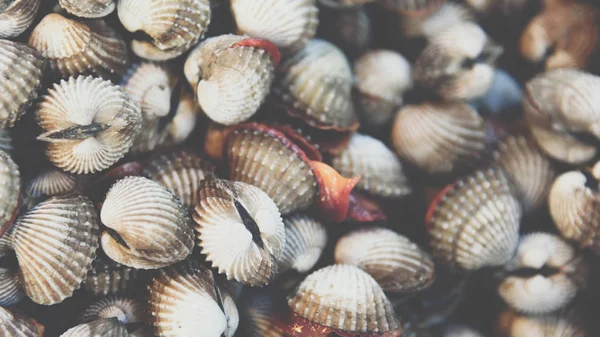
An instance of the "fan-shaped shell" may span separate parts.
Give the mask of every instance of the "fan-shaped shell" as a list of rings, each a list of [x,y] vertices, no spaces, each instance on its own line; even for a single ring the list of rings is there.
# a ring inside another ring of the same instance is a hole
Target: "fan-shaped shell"
[[[48,169],[41,172],[23,185],[23,203],[26,208],[29,209],[33,208],[37,203],[50,197],[69,193],[75,191],[77,182],[75,176],[59,169]]]
[[[120,180],[111,187],[103,204],[100,215],[103,224],[111,230],[103,232],[101,240],[102,248],[109,257],[119,263],[139,269],[152,269],[161,268],[185,259],[192,251],[194,244],[191,219],[183,205],[166,189],[154,181],[141,177],[127,177]]]
[[[285,246],[280,261],[282,270],[293,269],[302,273],[307,272],[312,269],[319,259],[327,243],[327,232],[323,224],[316,219],[308,215],[298,213],[283,218],[285,229]]]
[[[373,278],[359,268],[349,265],[334,265],[317,270],[304,279],[296,291],[288,300],[288,304],[294,313],[312,322],[346,332],[359,333],[386,333],[400,330],[400,324],[391,304],[381,288]]]
[[[505,311],[498,316],[497,323],[498,331],[500,337],[584,337],[588,335],[584,326],[580,320],[574,313],[562,311],[552,314],[529,316],[518,314],[512,311]]]
[[[103,17],[108,15],[114,11],[116,7],[115,0],[58,0],[61,7],[71,14],[81,17],[86,18],[98,18]]]
[[[43,337],[45,329],[43,325],[19,312],[0,307],[0,335],[14,337]]]
[[[108,319],[101,319],[88,323],[78,325],[68,330],[59,337],[94,337],[98,336],[107,337],[131,337],[124,325],[121,324],[118,319],[114,318]]]
[[[445,0],[378,0],[382,5],[397,11],[402,14],[409,16],[416,16],[418,17],[427,16],[439,9],[445,2]]]
[[[80,319],[81,322],[91,322],[99,319],[116,318],[123,324],[137,323],[144,322],[145,318],[145,306],[137,299],[122,297],[109,296],[95,302],[88,307],[83,313]]]
[[[176,79],[166,66],[157,63],[147,62],[143,62],[138,64],[133,65],[128,71],[121,82],[121,85],[134,101],[140,106],[145,119],[152,119],[167,116],[171,109],[171,100],[173,88],[175,85]]]
[[[92,268],[88,273],[87,277],[82,286],[86,290],[96,296],[117,295],[124,294],[128,292],[136,282],[142,274],[140,270],[136,269],[117,263],[106,257],[97,257],[92,263]]]
[[[0,150],[0,231],[0,237],[5,233],[12,224],[17,214],[21,187],[19,169],[10,156],[5,152]]]
[[[0,4],[0,38],[4,39],[7,38],[12,38],[16,37],[28,29],[33,22],[40,6],[41,0],[10,0],[4,1]]]
[[[0,306],[4,307],[8,307],[13,305],[21,301],[25,296],[19,280],[18,273],[16,268],[8,267],[0,267]]]

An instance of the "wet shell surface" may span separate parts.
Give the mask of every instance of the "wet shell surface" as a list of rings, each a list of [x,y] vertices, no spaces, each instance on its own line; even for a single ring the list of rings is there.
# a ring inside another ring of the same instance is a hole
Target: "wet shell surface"
[[[117,318],[111,318],[109,319],[101,319],[88,323],[78,325],[68,330],[59,337],[86,337],[90,336],[97,337],[95,336],[112,337],[131,337],[124,325],[121,324]]]
[[[339,264],[347,264],[357,266],[371,275],[386,292],[394,292],[411,293],[427,287],[433,282],[435,275],[434,264],[430,256],[423,250],[407,238],[388,229],[375,227],[352,231],[339,239],[335,248],[335,262]]]
[[[393,122],[392,131],[392,145],[399,157],[431,173],[449,173],[473,163],[479,159],[486,146],[487,135],[483,120],[474,109],[464,103],[424,103],[420,105],[409,105],[399,110]]]
[[[505,311],[498,316],[497,323],[497,328],[500,337],[582,337],[589,336],[586,332],[585,328],[579,318],[575,313],[567,311],[560,311],[556,313],[543,315],[522,315],[512,311]]]
[[[185,208],[176,197],[158,183],[143,177],[127,177],[120,180],[111,187],[103,204],[100,215],[102,222],[109,230],[103,232],[101,239],[102,248],[109,257],[119,263],[138,269],[153,269],[160,268],[173,264],[186,258],[191,252],[194,245],[193,232],[190,218]]]
[[[0,307],[0,335],[14,337],[44,337],[44,326],[39,323],[35,320],[26,316],[19,312]]]
[[[127,153],[133,142],[134,137],[140,130],[142,117],[139,108],[131,99],[124,90],[108,81],[98,78],[78,76],[67,81],[62,80],[51,89],[40,105],[36,115],[37,122],[44,131],[37,139],[46,142],[46,154],[51,162],[56,166],[71,173],[93,173],[106,169],[115,163]]]
[[[395,10],[402,14],[409,16],[415,16],[420,17],[427,16],[439,9],[445,2],[445,0],[378,0],[382,5]]]
[[[37,92],[41,85],[42,77],[45,66],[45,61],[41,54],[34,49],[27,45],[6,40],[0,39],[0,77],[4,80],[0,86],[0,129],[11,127],[22,117],[38,96]],[[1,15],[0,16],[0,22],[2,22]]]
[[[106,257],[98,257],[93,261],[91,270],[89,271],[86,279],[82,285],[82,288],[96,296],[115,295],[123,294],[132,289],[134,284],[142,274],[138,269],[133,268],[117,263]]]
[[[98,18],[103,17],[108,15],[114,11],[116,7],[115,0],[59,0],[59,5],[63,8],[68,12],[79,17],[88,18]]]
[[[3,39],[16,37],[28,29],[33,22],[35,18],[41,2],[41,0],[9,0],[0,3],[0,38]]]
[[[208,261],[229,279],[234,279],[242,283],[254,286],[267,284],[278,274],[277,262],[281,256],[285,245],[285,230],[278,208],[268,195],[256,187],[242,182],[234,182],[216,179],[210,179],[202,182],[198,194],[198,199],[193,216],[196,223],[196,230],[200,246]]]
[[[522,211],[519,201],[515,196],[506,174],[500,169],[488,169],[476,171],[442,190],[430,206],[425,220],[430,238],[430,244],[434,256],[445,262],[467,270],[476,270],[483,267],[503,265],[511,260],[518,244],[520,222]]]
[[[5,152],[0,150],[0,233],[0,237],[5,233],[12,224],[17,214],[21,188],[20,176],[19,169],[10,156]]]
[[[308,215],[298,213],[283,218],[285,229],[285,246],[280,261],[282,271],[289,269],[293,269],[301,273],[307,272],[312,269],[319,259],[327,243],[327,232],[323,224],[316,219]]]
[[[358,334],[365,333],[378,333],[395,332],[400,330],[400,324],[391,304],[381,288],[373,278],[359,268],[349,265],[334,265],[317,270],[304,279],[297,289],[288,300],[288,304],[293,312],[311,322],[345,332],[350,332]]]

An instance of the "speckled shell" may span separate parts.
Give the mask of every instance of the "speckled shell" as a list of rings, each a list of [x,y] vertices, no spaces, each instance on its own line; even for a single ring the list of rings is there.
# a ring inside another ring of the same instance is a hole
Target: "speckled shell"
[[[75,191],[77,182],[75,176],[59,169],[52,168],[41,172],[23,185],[23,198],[22,202],[27,209],[33,208],[37,203],[50,197],[69,193]]]
[[[232,337],[237,329],[239,318],[237,308],[232,298],[226,293],[221,291],[216,285],[212,272],[195,261],[188,261],[165,269],[161,269],[149,287],[150,296],[149,303],[152,322],[158,337],[169,337],[196,336],[201,330],[202,336],[211,337]]]
[[[21,188],[20,176],[19,169],[10,156],[5,152],[0,150],[0,231],[0,237],[6,232],[13,222],[17,214]]]
[[[404,236],[400,235],[389,229],[373,227],[353,231],[341,237],[338,241],[335,248],[335,262],[339,264],[348,264],[356,266],[367,272],[377,281],[384,291],[391,292],[411,293],[430,286],[435,277],[434,263],[429,255],[417,245]]]
[[[59,0],[59,5],[63,8],[68,12],[79,17],[88,18],[98,18],[103,17],[108,15],[114,11],[116,7],[115,0]]]
[[[400,158],[409,162],[430,173],[450,173],[468,165],[479,159],[485,148],[487,138],[484,121],[472,107],[462,103],[424,103],[420,105],[409,105],[399,110],[393,122],[392,131],[392,146]]]
[[[498,292],[501,298],[511,307],[517,311],[532,314],[550,313],[566,306],[585,285],[587,277],[587,267],[582,255],[577,253],[573,247],[561,238],[552,234],[539,232],[525,235],[521,239],[515,257],[504,267],[509,273],[499,285]],[[520,269],[539,270],[535,274],[524,276],[510,274]],[[553,271],[549,276],[541,268],[548,268]]]
[[[47,305],[58,303],[71,296],[85,278],[95,257],[95,252],[98,247],[98,221],[96,211],[92,203],[86,197],[76,194],[53,197],[40,203],[31,210],[18,218],[11,233],[13,246],[16,254],[19,266],[19,277],[26,293],[35,303]]]
[[[476,171],[462,179],[445,188],[436,198],[430,206],[426,219],[426,224],[430,238],[430,244],[434,256],[447,263],[468,270],[474,270],[489,266],[497,266],[505,264],[512,258],[518,243],[520,222],[522,210],[506,175],[501,169],[488,169]]]
[[[195,227],[200,246],[208,261],[229,279],[234,279],[242,283],[254,286],[264,285],[270,282],[278,273],[278,267],[277,262],[281,256],[285,243],[285,229],[278,209],[274,202],[262,191],[257,187],[241,182],[234,182],[216,179],[208,179],[201,183],[193,216],[197,226]]]
[[[149,41],[143,40],[132,40],[132,51],[142,58],[156,60],[165,60],[179,56],[196,44],[202,38],[208,27],[211,17],[211,8],[209,0],[119,0],[117,9],[119,18],[124,27],[131,32],[142,32],[149,37]]]
[[[121,76],[127,68],[129,61],[127,50],[124,40],[109,26],[103,20],[90,20],[83,22],[72,20],[55,13],[50,13],[42,19],[32,32],[28,43],[48,59],[51,69],[54,74],[63,78],[80,75],[91,74],[103,77],[108,79],[114,76]]]
[[[191,220],[185,208],[176,197],[158,183],[143,177],[127,177],[120,180],[111,187],[103,204],[100,215],[103,224],[111,230],[103,232],[101,239],[102,248],[109,257],[119,263],[138,269],[153,269],[160,268],[173,264],[186,258],[192,251],[194,245],[193,232],[191,225]]]
[[[92,267],[88,274],[86,279],[82,285],[83,289],[96,296],[118,295],[127,293],[142,274],[138,269],[133,268],[117,263],[106,257],[98,257],[92,263]]]
[[[0,38],[12,38],[16,37],[28,29],[33,22],[35,18],[41,2],[41,0],[10,0],[8,1],[4,1],[0,6]]]
[[[439,9],[445,2],[445,0],[378,0],[382,5],[386,7],[397,11],[402,14],[409,16],[427,16]]]
[[[11,127],[22,117],[38,96],[38,90],[41,86],[42,75],[45,68],[45,61],[39,52],[27,45],[6,40],[0,39],[0,77],[4,79],[0,85],[0,129]]]
[[[418,16],[406,16],[399,20],[400,29],[404,35],[411,38],[422,37],[430,40],[450,27],[465,22],[473,22],[474,18],[468,8],[460,4],[449,2],[445,2],[436,12],[424,17]]]
[[[35,320],[26,316],[19,312],[0,307],[0,335],[14,337],[44,337],[44,326],[39,323]]]
[[[59,337],[94,337],[98,336],[107,337],[131,337],[124,325],[121,324],[118,319],[114,318],[108,319],[101,319],[88,323],[78,325],[68,330]]]
[[[90,323],[99,320],[109,320],[116,317],[121,326],[130,330],[126,335],[127,337],[135,336],[138,331],[142,333],[145,328],[144,325],[147,320],[147,315],[145,303],[137,299],[124,297],[116,297],[110,296],[95,302],[86,309],[81,316],[78,322],[85,323]]]
[[[280,261],[280,265],[281,271],[293,269],[301,273],[307,272],[312,269],[319,259],[327,243],[327,233],[326,229],[321,222],[311,216],[299,213],[283,218],[285,229],[285,246]]]
[[[408,179],[404,174],[402,164],[391,150],[386,147],[384,143],[370,136],[364,134],[356,133],[351,136],[348,146],[337,156],[332,159],[332,167],[344,176],[355,176],[359,175],[361,178],[357,185],[357,189],[365,191],[373,195],[384,197],[400,197],[405,196],[411,193],[412,189],[409,184]]]
[[[140,130],[142,118],[139,108],[124,90],[108,81],[98,78],[80,76],[67,81],[61,80],[60,84],[55,84],[41,103],[36,114],[37,123],[41,126],[44,132],[37,139],[46,142],[46,154],[51,162],[56,166],[71,173],[93,173],[106,169],[115,163],[127,153],[133,142],[134,137]]]
[[[358,333],[382,333],[400,330],[400,324],[391,304],[381,288],[373,278],[359,268],[349,265],[334,265],[317,270],[304,279],[295,292],[288,299],[288,304],[292,311],[312,322],[347,332]]]
[[[577,316],[573,313],[560,311],[560,312],[552,314],[529,316],[518,314],[512,311],[506,311],[498,315],[497,323],[498,337],[584,337],[589,336],[586,331],[584,326]]]

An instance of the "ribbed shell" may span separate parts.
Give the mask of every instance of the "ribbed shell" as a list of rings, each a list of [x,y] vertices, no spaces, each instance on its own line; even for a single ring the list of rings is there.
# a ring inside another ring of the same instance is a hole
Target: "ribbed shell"
[[[19,280],[18,273],[17,269],[0,267],[0,307],[8,307],[13,305],[19,302],[26,296],[22,288]]]
[[[347,332],[360,333],[382,333],[400,329],[400,324],[391,304],[381,288],[373,278],[359,268],[349,265],[334,265],[317,270],[304,279],[296,291],[288,300],[288,305],[296,314],[307,319],[312,322]]]
[[[13,142],[11,132],[12,131],[4,129],[6,130],[0,130],[0,150],[10,153],[13,149]]]
[[[386,292],[394,292],[411,293],[427,287],[433,282],[435,275],[434,264],[430,256],[418,246],[407,238],[388,229],[375,227],[366,229],[355,230],[341,237],[338,241],[335,248],[335,263],[354,265],[364,270],[372,276]]]
[[[35,320],[24,315],[19,312],[0,307],[0,335],[9,337],[43,337],[44,333],[44,326],[40,324]]]
[[[92,263],[92,267],[88,274],[86,279],[81,287],[95,296],[118,295],[127,293],[132,287],[141,274],[139,270],[115,262],[108,258],[102,257],[97,257]]]
[[[289,269],[293,269],[301,273],[307,272],[312,269],[319,259],[327,243],[327,231],[323,224],[311,216],[299,213],[283,218],[285,229],[285,246],[280,261],[282,271]]]
[[[245,0],[235,0],[231,2],[231,7],[237,27],[239,33],[261,38],[269,40],[280,48],[289,51],[293,51],[302,48],[316,33],[318,22],[318,9],[314,0],[269,0],[265,1]]]
[[[512,257],[518,244],[520,220],[522,213],[521,207],[504,172],[500,169],[489,169],[476,171],[464,178],[447,187],[436,199],[430,207],[426,221],[430,238],[430,244],[434,256],[445,262],[467,270],[474,270],[489,266],[498,266],[507,263]]]
[[[239,318],[237,309],[231,297],[226,293],[220,291],[215,282],[212,272],[195,261],[187,261],[181,264],[160,270],[149,287],[150,296],[149,305],[152,322],[158,337],[172,337],[195,336],[200,332],[207,337],[232,337],[237,329]]]
[[[145,303],[143,303],[139,300],[131,298],[110,296],[95,302],[84,311],[79,321],[83,323],[88,323],[100,319],[104,319],[117,318],[124,327],[128,324],[143,323],[146,321]]]
[[[103,204],[100,215],[103,224],[113,231],[104,231],[101,240],[102,248],[108,256],[117,262],[138,269],[153,269],[160,268],[173,264],[186,258],[192,251],[194,245],[193,232],[191,225],[191,219],[186,210],[176,197],[158,183],[143,177],[127,177],[120,180],[111,187]]]
[[[276,309],[274,303],[274,296],[268,291],[260,289],[252,289],[245,292],[239,304],[240,316],[240,322],[238,332],[241,336],[250,337],[285,337],[284,333],[276,327],[276,322],[272,319]]]
[[[20,197],[21,186],[19,169],[10,156],[5,152],[0,150],[0,237],[4,234],[11,225],[18,211],[18,205]]]
[[[45,61],[39,52],[27,45],[6,40],[0,39],[0,76],[3,80],[0,86],[0,129],[11,127],[22,117],[38,96],[37,92],[41,85],[42,76],[45,68]],[[0,24],[2,21],[0,13]]]
[[[103,77],[108,79],[114,76],[119,76],[123,75],[129,63],[129,59],[125,42],[115,31],[102,20],[90,20],[82,22],[66,18],[57,13],[50,13],[42,19],[32,32],[28,43],[39,51],[49,61],[51,69],[55,75],[65,78],[82,74],[91,74]]]
[[[59,0],[59,5],[63,8],[68,12],[79,17],[88,18],[98,18],[103,17],[108,15],[114,11],[116,7],[115,0]]]
[[[59,337],[62,337],[110,337],[130,337],[130,335],[126,328],[115,318],[108,319],[101,319],[88,323],[78,325],[68,330]]]
[[[356,6],[358,7],[346,8],[343,10],[337,10],[325,12],[319,24],[319,32],[320,36],[333,43],[341,49],[350,57],[355,56],[359,56],[362,52],[366,51],[371,43],[373,32],[372,22],[364,6]]]
[[[147,62],[142,62],[131,67],[121,82],[121,85],[134,101],[141,107],[142,113],[145,119],[151,119],[168,116],[171,107],[171,100],[172,92],[176,79],[166,66],[157,63]]]
[[[71,77],[68,81],[62,80],[51,89],[40,105],[36,115],[37,122],[42,128],[44,132],[38,138],[46,143],[46,154],[51,162],[56,166],[68,172],[82,174],[93,173],[106,169],[115,163],[127,153],[133,142],[134,137],[140,130],[142,118],[139,108],[126,92],[118,86],[114,85],[109,81],[98,78],[80,76],[76,78]]]
[[[557,313],[544,315],[528,316],[518,314],[512,311],[506,311],[498,315],[497,322],[499,337],[582,337],[589,336],[586,331],[584,326],[574,314],[561,311]]]
[[[393,122],[392,131],[392,146],[400,158],[409,162],[430,173],[449,173],[468,165],[479,159],[486,145],[487,136],[483,120],[474,109],[464,103],[424,103],[420,105],[409,105],[399,110]]]
[[[378,0],[382,5],[395,10],[405,15],[410,16],[426,16],[434,12],[445,3],[445,0]]]
[[[319,3],[322,5],[334,8],[345,8],[358,6],[374,1],[372,0],[319,0]]]
[[[411,38],[422,37],[427,39],[431,39],[447,29],[447,28],[460,23],[474,21],[471,11],[463,5],[451,2],[445,2],[436,12],[424,17],[418,16],[404,16],[399,22],[400,27],[403,35]]]
[[[10,0],[4,1],[0,5],[0,38],[4,39],[7,38],[12,38],[16,37],[28,29],[33,22],[40,6],[41,0]]]
[[[76,177],[59,169],[53,169],[44,170],[23,185],[23,198],[22,202],[27,209],[32,208],[40,201],[50,197],[69,193],[75,191],[76,187]]]
[[[40,203],[34,208],[18,218],[12,231],[12,241],[19,265],[19,277],[26,293],[35,303],[47,305],[58,303],[71,296],[85,278],[95,257],[95,252],[98,247],[98,221],[96,211],[92,203],[83,196],[75,194],[54,197]]]
[[[279,212],[274,202],[262,191],[256,187],[245,183],[214,179],[202,181],[198,195],[198,199],[193,216],[197,226],[195,227],[202,251],[208,261],[229,279],[234,279],[242,283],[254,286],[267,284],[278,274],[277,262],[281,257],[285,244],[285,229]]]

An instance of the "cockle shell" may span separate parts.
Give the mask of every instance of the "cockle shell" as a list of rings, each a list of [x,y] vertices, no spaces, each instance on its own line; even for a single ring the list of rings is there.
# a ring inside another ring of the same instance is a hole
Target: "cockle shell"
[[[138,269],[157,269],[173,264],[186,258],[192,251],[194,243],[191,219],[185,208],[173,194],[156,182],[143,177],[127,177],[120,180],[111,187],[102,206],[100,216],[103,224],[110,229],[102,233],[101,244],[104,251],[109,257],[119,263]]]
[[[317,270],[305,278],[294,293],[288,299],[288,305],[295,314],[311,322],[345,332],[360,334],[387,333],[391,336],[398,336],[400,331],[400,324],[391,304],[381,288],[370,275],[358,268],[350,265],[334,265]]]
[[[164,65],[158,63],[148,62],[142,62],[132,66],[121,81],[121,86],[140,107],[145,119],[153,119],[167,116],[171,110],[173,89],[177,80],[170,70]]]
[[[522,209],[506,175],[503,170],[490,168],[485,170],[478,170],[446,187],[435,199],[430,206],[425,220],[430,238],[430,244],[434,256],[447,263],[468,270],[475,270],[488,266],[497,266],[505,264],[512,258],[518,243],[520,219],[522,214]]]
[[[117,263],[106,257],[98,256],[92,263],[92,268],[88,273],[86,279],[82,285],[83,289],[96,296],[119,295],[127,293],[139,280],[142,273],[140,270]]]
[[[395,10],[404,15],[411,16],[415,16],[420,17],[427,16],[439,9],[445,2],[445,0],[378,0],[382,5],[388,8]]]
[[[529,316],[519,314],[513,311],[505,311],[498,316],[497,323],[497,329],[499,333],[498,337],[582,337],[589,336],[586,332],[585,328],[579,318],[574,312],[566,311],[561,311],[552,314]]]
[[[193,131],[196,126],[197,118],[201,113],[201,109],[200,108],[195,100],[195,95],[188,91],[183,91],[180,98],[175,115],[165,128],[167,135],[165,141],[166,145],[180,144],[186,141]]]
[[[427,287],[433,282],[435,275],[434,265],[431,256],[407,238],[388,229],[375,227],[356,230],[341,237],[338,241],[335,248],[335,261],[339,264],[349,264],[361,268],[372,276],[386,292],[394,292],[411,293]]]
[[[0,129],[11,127],[24,115],[26,111],[36,99],[38,90],[41,86],[42,77],[46,64],[44,59],[41,54],[34,49],[27,45],[6,40],[0,39],[0,76],[4,81],[0,85]]]
[[[158,337],[172,337],[195,336],[200,332],[207,337],[232,337],[237,329],[239,318],[237,309],[233,300],[226,292],[222,292],[216,284],[212,272],[195,261],[186,261],[177,265],[160,270],[149,287],[150,296],[149,303],[152,322]]]
[[[144,329],[143,324],[147,321],[145,305],[140,300],[132,298],[109,296],[95,302],[84,311],[79,320],[82,323],[90,323],[99,320],[109,320],[115,317],[121,325],[129,332],[125,336],[136,336],[136,332]],[[140,323],[143,326],[139,327]]]
[[[430,40],[450,27],[467,22],[473,22],[474,18],[468,8],[460,4],[449,2],[445,2],[436,12],[424,17],[418,16],[404,16],[399,22],[402,34],[410,38],[422,37]]]
[[[111,318],[109,319],[101,319],[88,323],[81,324],[68,330],[59,337],[62,337],[110,337],[131,337],[124,325],[121,324],[117,318]]]
[[[0,3],[0,38],[4,39],[7,38],[12,38],[16,37],[28,29],[33,22],[40,6],[41,0],[10,0]]]
[[[114,11],[116,7],[115,0],[58,0],[61,7],[71,14],[81,17],[86,18],[98,18],[103,17],[108,15]]]
[[[283,220],[285,227],[285,246],[280,261],[281,265],[280,267],[282,272],[288,269],[293,269],[301,273],[307,272],[312,269],[319,259],[327,243],[327,232],[324,226],[316,219],[308,215],[297,213],[290,216],[284,217]]]
[[[21,301],[26,295],[23,290],[20,283],[18,274],[16,266],[14,269],[12,266],[3,267],[5,266],[0,266],[0,307],[8,307],[13,305]],[[0,257],[5,258],[1,255],[5,255],[0,252]]]
[[[474,109],[463,103],[424,103],[419,105],[408,105],[398,111],[392,125],[392,145],[399,157],[430,173],[449,173],[457,170],[479,159],[486,146],[487,137],[484,122]]]
[[[284,50],[293,51],[302,48],[316,33],[318,22],[318,9],[314,0],[271,0],[265,1],[245,0],[235,0],[231,2],[231,8],[237,27],[239,33],[261,38],[271,41],[278,47]]]
[[[23,185],[23,203],[25,208],[30,209],[34,207],[37,203],[50,197],[69,193],[75,191],[77,182],[75,176],[59,169],[52,168],[41,172]]]
[[[139,108],[124,90],[108,81],[98,78],[80,76],[76,78],[71,77],[68,81],[62,80],[59,84],[55,84],[41,103],[36,114],[37,123],[41,126],[44,132],[38,138],[46,143],[46,153],[49,159],[55,166],[72,173],[93,173],[106,169],[115,163],[127,153],[133,142],[134,137],[140,130],[142,117]]]
[[[355,6],[357,7],[344,8],[344,10],[336,10],[324,11],[319,23],[319,35],[328,41],[332,42],[341,49],[350,57],[357,56],[366,51],[371,43],[373,32],[372,22],[364,6]]]
[[[10,156],[5,152],[0,150],[0,231],[0,237],[10,228],[18,212],[18,207],[21,189],[20,174],[19,169]]]
[[[275,295],[268,291],[261,289],[255,288],[244,292],[243,296],[239,303],[240,318],[240,322],[238,330],[238,334],[248,337],[285,337],[284,333],[277,326],[273,318],[277,310],[275,302]]]
[[[28,43],[37,50],[49,61],[52,72],[62,78],[67,78],[72,76],[92,74],[108,79],[114,76],[120,76],[124,74],[129,62],[126,45],[123,39],[109,26],[102,20],[90,20],[82,22],[66,18],[59,14],[51,13],[42,19],[32,32]]]
[[[5,130],[0,130],[0,150],[10,154],[14,147],[12,138],[11,131],[7,129],[3,129]]]
[[[242,283],[254,286],[267,284],[278,274],[278,267],[277,263],[281,256],[285,245],[285,229],[278,209],[274,202],[262,191],[257,187],[241,182],[234,182],[216,179],[203,180],[200,186],[197,202],[193,216],[196,223],[196,230],[202,252],[208,261],[229,279],[234,279]]]
[[[12,311],[6,308],[0,307],[0,336],[21,337],[43,337],[45,328],[35,320],[26,316],[18,311]]]

